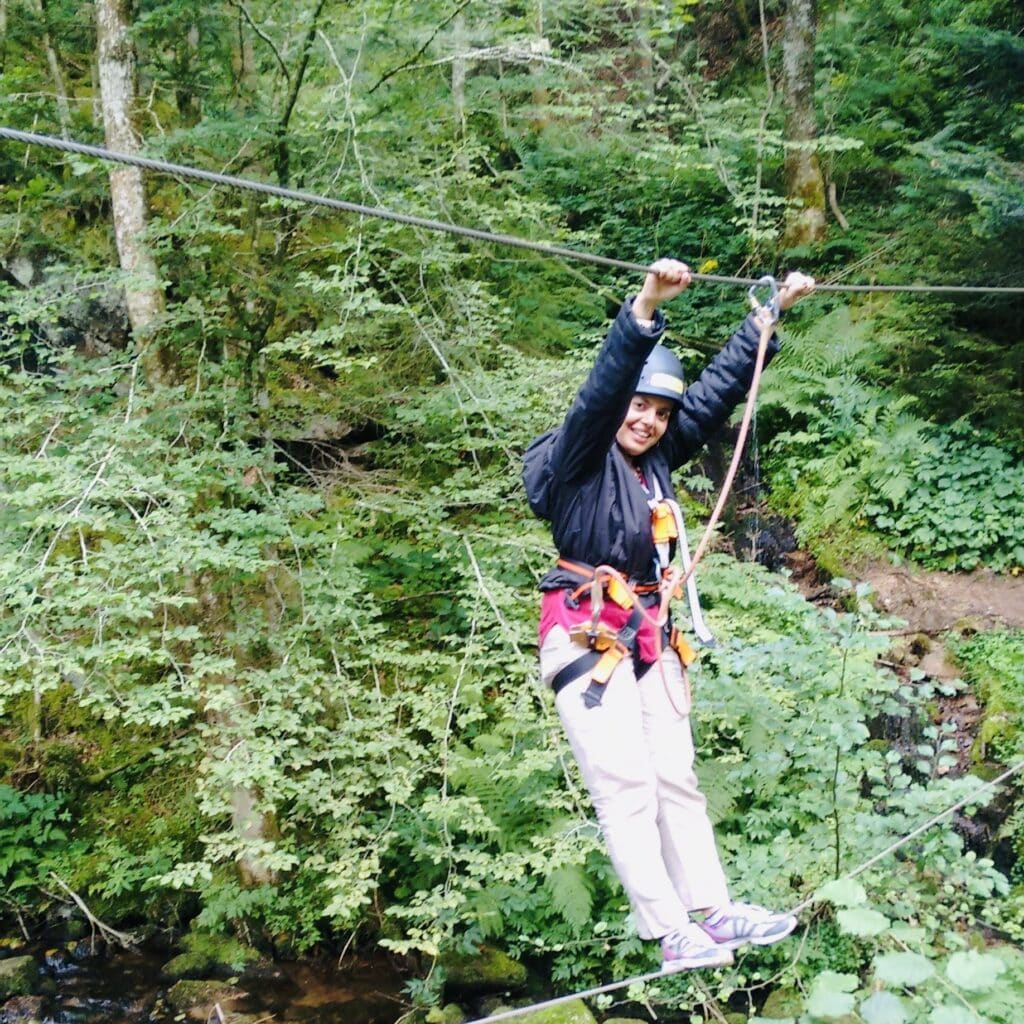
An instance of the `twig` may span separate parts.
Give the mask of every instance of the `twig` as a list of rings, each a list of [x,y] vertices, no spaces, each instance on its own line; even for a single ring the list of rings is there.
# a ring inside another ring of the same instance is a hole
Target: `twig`
[[[291,78],[288,68],[279,50],[271,38],[257,25],[249,11],[240,0],[229,0],[230,3],[238,9],[253,30],[271,49],[284,75],[286,82],[290,84]]]
[[[829,205],[836,220],[844,231],[849,230],[849,223],[838,205],[837,192],[835,181],[830,181],[827,188],[827,196]]]

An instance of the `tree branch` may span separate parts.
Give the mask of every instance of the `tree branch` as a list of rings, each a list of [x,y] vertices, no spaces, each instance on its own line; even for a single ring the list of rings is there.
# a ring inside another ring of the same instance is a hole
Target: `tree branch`
[[[238,9],[257,36],[269,46],[275,57],[285,77],[286,82],[291,83],[291,76],[280,52],[271,38],[261,30],[241,0],[229,0],[229,2]]]
[[[135,948],[136,944],[135,938],[130,934],[118,931],[98,919],[92,913],[79,895],[75,892],[55,873],[51,871],[50,876],[54,879],[63,891],[68,894],[84,915],[88,921],[92,930],[92,939],[94,943],[97,930],[103,939],[109,942],[114,942],[127,949]]]
[[[464,10],[471,4],[474,0],[464,0],[453,13],[436,27],[429,37],[422,45],[409,59],[386,73],[368,90],[367,95],[371,94],[392,77],[416,62],[423,54],[441,31],[446,27]]]

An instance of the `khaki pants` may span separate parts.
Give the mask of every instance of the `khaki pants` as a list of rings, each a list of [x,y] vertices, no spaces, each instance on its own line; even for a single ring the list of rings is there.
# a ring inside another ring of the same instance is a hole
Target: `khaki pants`
[[[689,703],[678,656],[669,648],[638,683],[628,655],[617,667],[605,687],[601,706],[587,709],[581,697],[590,679],[584,675],[564,687],[556,697],[556,707],[596,811],[614,868],[630,900],[641,938],[660,938],[688,920],[688,911],[726,903],[729,897],[704,798],[693,769],[694,751],[689,718]],[[548,686],[555,674],[585,651],[556,626],[547,635],[540,651],[542,680]]]

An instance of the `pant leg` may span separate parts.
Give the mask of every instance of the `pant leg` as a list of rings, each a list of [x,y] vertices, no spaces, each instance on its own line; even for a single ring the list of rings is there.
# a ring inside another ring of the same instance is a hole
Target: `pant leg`
[[[659,825],[658,780],[645,733],[645,716],[630,657],[620,663],[605,686],[600,706],[586,708],[581,697],[589,682],[589,675],[581,676],[562,689],[556,698],[556,707],[601,824],[612,864],[629,898],[641,938],[659,938],[687,921],[686,909],[663,859],[663,831]],[[557,626],[550,631],[541,649],[541,675],[546,684],[565,665],[578,658],[584,649],[570,641],[564,630]]]
[[[691,703],[678,656],[673,650],[666,650],[658,663],[644,674],[637,685],[641,702],[645,740],[656,778],[659,832],[662,858],[679,898],[688,911],[728,902],[728,888],[715,842],[712,826],[694,769],[694,750],[689,712]]]

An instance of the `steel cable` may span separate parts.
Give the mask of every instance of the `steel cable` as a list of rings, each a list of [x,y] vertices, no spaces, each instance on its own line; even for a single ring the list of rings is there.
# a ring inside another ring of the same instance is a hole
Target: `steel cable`
[[[189,178],[364,216],[377,218],[424,229],[531,251],[547,256],[584,262],[610,268],[646,273],[649,267],[645,264],[608,257],[555,245],[399,212],[382,207],[361,204],[162,160],[112,151],[101,147],[0,126],[0,137],[10,141],[68,152],[183,178]],[[820,284],[815,287],[817,292],[899,292],[965,294],[997,293],[1002,294],[1024,294],[1024,287],[1006,287],[959,285],[856,285]],[[716,284],[751,286],[761,279],[693,272],[693,280]]]

